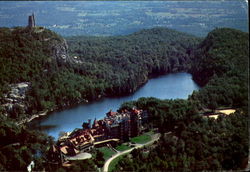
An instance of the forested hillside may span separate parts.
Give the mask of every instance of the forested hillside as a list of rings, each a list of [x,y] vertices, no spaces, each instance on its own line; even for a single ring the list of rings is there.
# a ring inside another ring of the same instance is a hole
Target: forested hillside
[[[148,126],[154,128],[158,128],[162,135],[158,143],[156,143],[150,148],[132,150],[131,155],[124,156],[121,158],[116,166],[115,171],[198,171],[208,170],[212,171],[231,170],[229,169],[238,170],[244,168],[247,161],[249,145],[248,134],[248,113],[240,108],[235,113],[225,117],[221,116],[216,120],[212,118],[206,118],[201,116],[192,100],[161,100],[154,98],[142,98],[134,102],[128,102],[122,105],[121,109],[126,108],[131,108],[135,106],[148,111],[149,115]],[[148,153],[144,153],[147,149]]]
[[[202,85],[207,85],[197,93],[197,92],[192,95],[192,100],[199,100],[201,106],[209,107],[213,109],[220,106],[224,106],[243,107],[247,110],[248,102],[248,81],[249,47],[249,34],[237,30],[226,28],[216,29],[208,34],[205,40],[201,42],[199,46],[195,49],[193,54],[195,59],[192,63],[192,67],[190,71],[192,74],[195,81]]]
[[[64,39],[53,32],[42,27],[28,28],[16,27],[18,28],[0,28],[0,80],[1,83],[0,88],[0,102],[2,105],[6,105],[4,110],[8,110],[7,114],[9,114],[11,118],[18,119],[20,116],[34,113],[42,109],[49,107],[49,104],[54,102],[47,102],[45,98],[38,93],[49,91],[37,86],[43,84],[46,86],[47,79],[57,74],[59,70],[60,60],[58,55],[65,54],[65,43]],[[12,84],[16,84],[28,81],[30,88],[23,101],[16,95],[9,95],[12,88]],[[51,94],[51,91],[46,95]]]
[[[6,94],[10,91],[11,87],[10,84],[13,84],[23,82],[31,82],[34,84],[41,81],[41,78],[46,77],[48,73],[54,71],[58,65],[56,60],[53,56],[56,45],[60,45],[63,41],[63,38],[48,30],[39,27],[35,29],[16,27],[18,28],[0,28],[0,105],[0,141],[1,139],[0,148],[0,171],[26,171],[29,164],[34,161],[36,165],[36,169],[42,170],[44,167],[45,158],[47,150],[53,142],[51,138],[44,134],[36,131],[31,131],[24,126],[17,125],[15,120],[17,120],[23,115],[25,116],[29,113],[37,112],[39,109],[33,106],[37,102],[38,97],[32,97],[32,94],[26,97],[25,104],[28,108],[21,108],[24,107],[22,100],[14,99],[21,102],[13,102],[12,99],[8,99]],[[7,109],[7,117],[5,115]]]
[[[70,53],[78,59],[78,67],[75,68],[75,71],[80,74],[86,75],[100,79],[103,79],[108,86],[107,90],[104,93],[110,96],[115,96],[126,93],[133,92],[142,84],[146,82],[150,76],[180,71],[187,71],[191,65],[191,61],[188,54],[191,48],[198,44],[199,39],[193,36],[164,28],[153,28],[155,29],[143,30],[127,36],[105,37],[72,37],[66,38],[70,48]]]
[[[149,149],[149,153],[145,154],[145,151],[139,150],[132,151],[130,155],[122,157],[116,166],[116,171],[197,171],[209,170],[211,171],[232,170],[237,170],[245,168],[247,163],[249,150],[248,113],[248,67],[249,49],[248,34],[232,29],[216,29],[208,35],[192,53],[193,59],[191,71],[195,80],[205,86],[200,90],[192,94],[188,100],[160,100],[153,98],[142,98],[137,101],[132,102],[128,102],[122,105],[121,109],[126,108],[131,108],[135,106],[148,111],[149,115],[149,120],[148,125],[152,127],[157,127],[162,134],[161,138],[157,144]],[[209,118],[202,117],[203,109],[206,108],[213,110],[220,107],[235,107],[238,111],[228,116],[220,116],[217,120]]]
[[[137,101],[123,104],[121,108],[130,108],[134,106],[148,111],[149,117],[148,127],[158,127],[162,135],[161,139],[146,154],[139,150],[132,151],[132,155],[121,159],[115,169],[123,171],[155,171],[159,170],[169,171],[188,170],[193,171],[242,169],[247,156],[249,143],[248,136],[248,67],[249,49],[248,34],[232,29],[215,29],[203,40],[194,37],[186,34],[163,28],[144,30],[127,36],[109,37],[73,37],[67,38],[68,46],[63,38],[44,28],[38,27],[34,28],[0,28],[0,102],[1,106],[0,135],[1,140],[0,149],[0,170],[24,170],[32,159],[36,159],[36,170],[49,169],[46,153],[52,140],[45,136],[27,129],[21,125],[17,126],[15,122],[40,111],[62,107],[83,101],[95,99],[102,96],[115,96],[132,92],[154,75],[182,71],[190,72],[198,83],[203,86],[201,90],[195,92],[186,100],[160,100],[153,98],[142,98]],[[218,120],[208,119],[201,116],[203,110],[208,108],[212,110],[224,106],[238,109],[233,115],[218,118]],[[13,84],[23,83],[27,83],[28,89],[24,98],[13,98]],[[80,164],[78,170],[89,169],[94,166],[91,160],[86,164]]]
[[[43,28],[39,27],[33,29],[29,28],[16,27],[11,29],[9,28],[0,28],[0,57],[1,62],[0,73],[1,75],[0,80],[2,84],[16,83],[26,81],[30,81],[39,76],[43,74],[45,69],[49,70],[53,70],[55,67],[52,57],[53,55],[53,50],[55,49],[55,45],[63,42],[63,38],[51,31]]]
[[[1,103],[7,105],[8,113],[11,118],[18,119],[44,110],[51,109],[60,108],[84,101],[94,100],[103,96],[116,96],[133,92],[141,85],[145,83],[152,75],[181,71],[187,71],[191,66],[191,61],[189,57],[190,51],[197,44],[199,39],[189,35],[172,30],[163,28],[157,28],[148,30],[144,30],[127,36],[111,37],[73,37],[67,38],[69,48],[64,40],[53,32],[43,28],[36,28],[32,29],[24,28],[2,28],[0,37],[2,50],[0,52],[1,67],[0,72],[2,86],[1,84],[0,95],[9,98],[10,84],[14,84],[22,82],[30,82],[30,86],[23,104],[14,104],[11,108],[9,104],[9,99],[1,99]]]
[[[1,139],[0,146],[0,171],[26,171],[29,164],[33,161],[36,165],[35,170],[41,170],[45,167],[44,165],[47,159],[46,154],[47,151],[53,143],[52,138],[40,132],[35,131],[31,131],[24,126],[17,126],[15,122],[5,117],[0,113],[1,117],[0,124],[0,141]]]

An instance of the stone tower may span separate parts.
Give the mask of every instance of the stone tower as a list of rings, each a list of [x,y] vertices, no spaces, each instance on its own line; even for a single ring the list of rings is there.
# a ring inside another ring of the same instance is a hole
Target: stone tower
[[[35,21],[34,12],[32,15],[28,17],[28,27],[35,27]]]

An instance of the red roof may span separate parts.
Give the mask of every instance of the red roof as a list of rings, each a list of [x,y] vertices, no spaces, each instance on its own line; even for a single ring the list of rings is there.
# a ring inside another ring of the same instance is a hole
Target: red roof
[[[133,109],[133,111],[135,114],[139,114],[140,112],[141,111],[137,109]]]
[[[112,116],[114,116],[118,113],[117,112],[113,112],[111,111],[107,113],[108,118],[109,117]]]

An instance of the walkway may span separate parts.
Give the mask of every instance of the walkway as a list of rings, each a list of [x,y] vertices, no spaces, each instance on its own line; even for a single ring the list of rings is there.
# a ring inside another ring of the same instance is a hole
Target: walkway
[[[97,142],[94,142],[94,145],[96,145],[109,142],[116,141],[114,142],[119,142],[121,140],[117,139],[110,139],[101,141]]]
[[[143,147],[144,146],[146,146],[152,144],[160,138],[160,134],[158,132],[156,135],[155,133],[152,137],[152,140],[144,144],[137,144],[135,147],[128,150],[122,152],[118,152],[118,153],[114,155],[106,161],[103,168],[103,172],[108,172],[108,168],[111,162],[116,158],[127,153],[130,153],[132,150]]]

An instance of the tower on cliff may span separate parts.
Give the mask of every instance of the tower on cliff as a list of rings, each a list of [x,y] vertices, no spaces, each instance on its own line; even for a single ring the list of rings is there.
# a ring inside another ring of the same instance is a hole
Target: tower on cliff
[[[35,27],[35,21],[34,12],[32,15],[28,17],[28,27]]]

